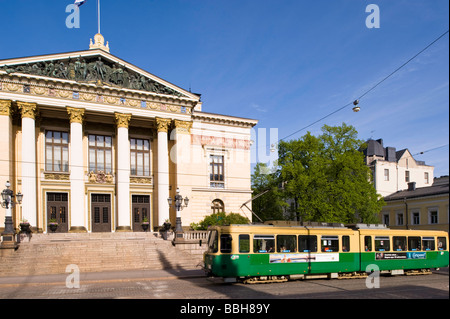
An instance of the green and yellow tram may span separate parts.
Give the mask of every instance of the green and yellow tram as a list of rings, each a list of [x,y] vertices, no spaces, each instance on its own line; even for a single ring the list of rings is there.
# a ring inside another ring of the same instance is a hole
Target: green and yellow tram
[[[260,225],[234,225],[209,227],[208,248],[204,255],[204,268],[209,276],[222,277],[226,282],[243,281],[248,283],[269,281],[276,282],[322,276],[330,278],[365,276],[369,272],[377,270],[394,274],[429,273],[431,269],[445,267],[449,265],[448,242],[448,232],[442,231],[394,230],[379,225],[368,225],[358,224],[348,228],[342,225],[322,226],[288,226]]]

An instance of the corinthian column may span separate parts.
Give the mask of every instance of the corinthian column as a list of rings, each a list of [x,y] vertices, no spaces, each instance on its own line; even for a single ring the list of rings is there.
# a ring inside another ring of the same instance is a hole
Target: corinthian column
[[[169,208],[167,200],[169,196],[169,167],[168,144],[168,129],[171,122],[171,119],[156,118],[156,120],[158,135],[157,137],[158,141],[157,172],[157,177],[158,183],[157,187],[158,191],[158,226],[163,225],[164,221],[169,218]]]
[[[0,187],[4,188],[7,181],[11,181],[14,185],[14,181],[12,177],[13,157],[12,158],[14,147],[12,136],[12,129],[11,106],[11,100],[0,100],[0,161]],[[0,209],[0,228],[6,227],[4,226],[6,216],[9,224],[13,223],[12,218],[11,210]],[[17,189],[13,189],[16,193],[20,190]]]
[[[191,150],[191,138],[190,131],[192,126],[192,122],[178,120],[174,120],[175,131],[171,133],[171,138],[176,141],[170,152],[170,158],[176,166],[175,170],[176,174],[175,181],[176,179],[176,188],[179,189],[183,197],[191,198],[192,193],[191,189],[192,181],[190,171],[192,167]],[[184,226],[189,225],[185,222],[191,219],[191,207],[184,207],[182,211],[177,211],[177,217]]]
[[[37,227],[37,204],[36,197],[37,193],[36,164],[36,147],[35,124],[35,116],[37,107],[36,103],[16,102],[21,113],[22,121],[22,193],[24,194],[22,206],[22,217],[28,221],[32,227]]]
[[[70,163],[69,167],[70,171],[70,186],[71,190],[70,195],[70,227],[69,232],[86,232],[87,218],[84,207],[84,184],[83,161],[83,122],[85,110],[71,107],[66,107],[70,118]]]
[[[131,218],[130,195],[130,147],[128,133],[129,122],[131,118],[131,114],[115,113],[117,128],[117,177],[116,181],[117,189],[117,200],[118,218],[116,231],[131,231]]]

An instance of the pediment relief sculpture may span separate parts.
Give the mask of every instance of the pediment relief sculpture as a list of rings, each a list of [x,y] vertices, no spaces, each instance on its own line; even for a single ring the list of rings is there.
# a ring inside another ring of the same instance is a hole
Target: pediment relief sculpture
[[[146,91],[161,94],[183,97],[184,95],[177,91],[136,72],[129,69],[118,63],[108,61],[99,56],[81,57],[60,60],[53,60],[13,65],[5,65],[0,68],[8,74],[19,73],[56,78],[60,79],[71,80],[79,82],[94,83],[101,85],[105,84],[115,87]]]

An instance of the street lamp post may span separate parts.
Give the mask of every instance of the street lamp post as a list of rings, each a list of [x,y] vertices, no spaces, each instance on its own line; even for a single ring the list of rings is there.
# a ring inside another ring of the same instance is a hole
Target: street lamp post
[[[180,195],[180,191],[177,187],[176,194],[174,199],[174,203],[177,214],[176,215],[175,239],[181,238],[183,237],[182,233],[183,233],[182,227],[181,216],[180,212],[183,208],[188,206],[189,200],[187,196],[183,199],[184,198]],[[168,200],[169,207],[171,207],[173,202],[173,200],[170,196],[167,200]]]
[[[5,185],[7,187],[1,192],[2,198],[1,207],[6,208],[5,221],[5,228],[2,234],[2,248],[14,248],[15,244],[15,240],[14,237],[15,233],[13,225],[12,214],[12,209],[16,204],[13,198],[17,197],[18,204],[21,204],[23,196],[20,192],[15,195],[13,191],[10,189],[11,185],[8,180]]]

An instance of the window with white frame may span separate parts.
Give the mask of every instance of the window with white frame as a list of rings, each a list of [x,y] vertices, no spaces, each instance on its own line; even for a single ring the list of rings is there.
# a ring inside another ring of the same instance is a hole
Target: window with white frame
[[[429,184],[429,173],[428,172],[424,172],[424,174],[425,184]]]
[[[408,182],[406,183],[410,182],[410,172],[409,171],[405,171],[405,182]]]
[[[438,224],[438,208],[429,208],[428,210],[428,214],[429,224]]]
[[[404,216],[403,212],[399,212],[396,214],[397,216],[396,215],[397,219],[397,226],[401,226],[404,225]]]
[[[215,188],[225,188],[224,181],[224,156],[222,155],[210,155],[210,187]]]
[[[413,211],[412,214],[412,224],[415,225],[419,225],[420,223],[420,212],[418,211]]]
[[[389,181],[389,169],[384,169],[384,181]]]

